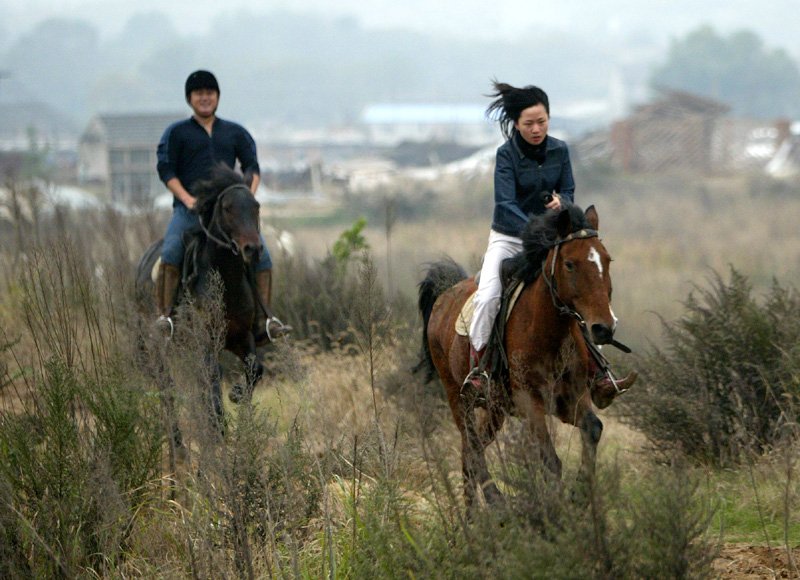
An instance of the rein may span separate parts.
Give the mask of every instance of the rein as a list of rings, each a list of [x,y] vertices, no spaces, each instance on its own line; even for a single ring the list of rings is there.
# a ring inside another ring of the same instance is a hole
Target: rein
[[[202,216],[198,216],[201,228],[205,235],[212,241],[224,249],[229,249],[235,255],[239,255],[241,251],[237,243],[221,228],[218,225],[222,202],[223,197],[228,193],[236,189],[245,189],[249,193],[250,191],[244,184],[234,184],[224,189],[218,196],[215,202],[213,214],[207,227],[203,222]],[[212,227],[222,233],[223,240],[211,233]]]
[[[546,262],[542,269],[542,274],[550,290],[554,306],[559,313],[570,317],[577,321],[587,347],[590,354],[600,368],[611,380],[618,394],[624,393],[628,389],[620,389],[617,385],[617,381],[611,372],[610,365],[607,360],[602,354],[599,347],[592,341],[584,319],[577,311],[567,306],[559,296],[554,276],[555,272],[555,265],[561,245],[577,239],[585,239],[599,236],[598,231],[591,229],[582,229],[556,241],[551,264],[549,279],[546,273]],[[626,353],[630,353],[632,349],[613,339],[610,344]]]

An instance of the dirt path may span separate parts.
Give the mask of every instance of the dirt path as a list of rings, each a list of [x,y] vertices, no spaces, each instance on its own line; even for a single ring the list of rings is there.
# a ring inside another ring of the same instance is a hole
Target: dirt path
[[[795,546],[792,550],[792,562],[789,561],[789,555],[784,548],[770,548],[766,546],[728,543],[723,545],[720,555],[715,561],[713,565],[718,580],[751,580],[800,579],[800,546]]]

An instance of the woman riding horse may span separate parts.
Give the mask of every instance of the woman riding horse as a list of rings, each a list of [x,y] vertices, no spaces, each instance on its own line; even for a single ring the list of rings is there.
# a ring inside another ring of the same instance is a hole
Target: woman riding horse
[[[478,289],[474,297],[474,313],[469,331],[471,370],[464,381],[479,393],[486,393],[490,377],[486,370],[492,355],[489,345],[495,318],[499,309],[502,290],[500,267],[503,260],[518,254],[523,249],[520,234],[530,215],[540,215],[549,209],[558,210],[573,202],[575,187],[567,144],[548,134],[550,112],[548,95],[541,89],[534,86],[519,88],[494,81],[493,100],[487,110],[487,115],[497,119],[506,141],[497,151],[494,177],[495,193],[495,207],[488,245],[483,262]],[[615,393],[632,385],[637,375],[630,375],[616,384],[595,366],[593,376],[596,391]]]
[[[523,234],[523,250],[510,264],[513,278],[521,281],[524,285],[506,321],[503,348],[509,365],[501,380],[491,382],[495,387],[482,404],[480,412],[476,409],[477,392],[461,379],[470,369],[470,339],[457,332],[457,323],[465,315],[464,305],[477,292],[474,278],[466,279],[463,269],[450,260],[434,264],[420,285],[419,304],[423,319],[423,355],[417,369],[427,369],[429,378],[437,372],[444,386],[454,419],[462,438],[462,467],[467,508],[473,507],[478,487],[482,490],[487,502],[501,504],[504,498],[490,476],[484,454],[508,415],[517,415],[527,423],[530,438],[548,469],[560,478],[561,464],[549,434],[546,415],[554,415],[581,430],[583,442],[581,479],[592,481],[596,451],[603,425],[594,412],[587,377],[589,364],[583,331],[596,344],[612,343],[616,319],[610,307],[611,283],[609,268],[611,259],[598,236],[598,215],[592,207],[584,214],[576,205],[532,217]]]

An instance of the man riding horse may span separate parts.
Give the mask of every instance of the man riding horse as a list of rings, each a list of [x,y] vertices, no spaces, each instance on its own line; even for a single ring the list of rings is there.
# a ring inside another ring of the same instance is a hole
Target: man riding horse
[[[191,192],[195,183],[209,178],[214,166],[224,164],[232,169],[238,160],[245,175],[252,176],[250,190],[254,195],[261,179],[255,143],[248,131],[238,124],[216,117],[220,94],[218,81],[210,71],[198,70],[189,75],[185,84],[185,99],[194,112],[191,118],[169,125],[157,146],[157,169],[160,177],[174,197],[173,213],[165,235],[156,285],[156,299],[160,315],[156,325],[166,333],[170,333],[173,326],[171,317],[181,279],[181,266],[184,256],[183,232],[198,224],[198,216],[192,212],[196,201]],[[261,346],[285,333],[288,329],[269,314],[272,282],[272,261],[263,239],[259,233],[263,251],[255,268],[255,287],[261,304],[254,321],[255,344]]]

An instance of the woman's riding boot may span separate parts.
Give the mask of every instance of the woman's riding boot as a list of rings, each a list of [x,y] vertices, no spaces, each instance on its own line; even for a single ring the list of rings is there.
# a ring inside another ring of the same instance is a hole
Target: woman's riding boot
[[[470,362],[471,370],[463,382],[462,393],[464,393],[464,387],[471,387],[479,400],[485,401],[489,388],[490,377],[486,369],[490,368],[491,358],[491,351],[488,356],[487,362],[482,371],[480,364],[486,352],[486,346],[478,352],[470,342]]]
[[[613,381],[600,367],[590,354],[589,359],[589,384],[591,396],[594,403],[601,410],[609,406],[619,394],[621,394],[632,387],[639,377],[637,371],[631,371],[626,377]]]
[[[263,347],[276,339],[286,337],[292,329],[292,326],[285,325],[271,314],[271,299],[272,289],[271,270],[256,271],[255,275],[257,297],[259,302],[256,306],[256,314],[254,322],[254,335],[256,346]]]
[[[161,316],[156,320],[156,328],[165,335],[171,337],[174,329],[173,323],[171,319],[171,314],[176,298],[181,279],[180,267],[172,264],[167,264],[162,262],[158,269],[160,270],[156,286],[156,291],[157,305]]]

